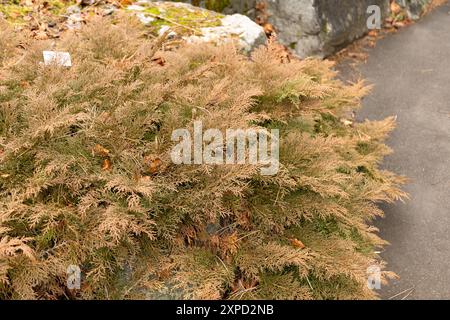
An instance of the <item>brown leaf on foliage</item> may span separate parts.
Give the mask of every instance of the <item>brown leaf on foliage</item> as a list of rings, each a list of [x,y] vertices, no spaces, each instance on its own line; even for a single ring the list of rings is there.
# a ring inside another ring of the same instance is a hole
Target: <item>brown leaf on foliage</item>
[[[238,240],[237,233],[232,233],[231,235],[227,235],[221,238],[221,245],[222,251],[225,255],[229,255],[228,254],[232,255],[236,253],[238,248]]]
[[[294,238],[290,239],[290,241],[291,245],[295,247],[300,249],[304,249],[305,247],[305,245],[299,240],[295,238]]]
[[[105,157],[109,156],[110,151],[102,146],[98,144],[96,144],[92,150],[92,154],[96,156],[100,156]]]
[[[27,81],[21,81],[20,84],[21,87],[25,88],[30,86],[30,83]]]
[[[162,165],[162,162],[160,158],[155,158],[151,156],[148,156],[144,157],[144,163],[148,172],[153,174],[157,173],[160,169]]]
[[[215,234],[205,239],[209,242],[207,246],[217,253],[224,261],[229,262],[230,258],[237,253],[239,240],[236,232],[229,234],[221,235]]]
[[[112,164],[110,160],[110,159],[107,158],[102,161],[102,170],[106,171],[110,171],[112,168]]]

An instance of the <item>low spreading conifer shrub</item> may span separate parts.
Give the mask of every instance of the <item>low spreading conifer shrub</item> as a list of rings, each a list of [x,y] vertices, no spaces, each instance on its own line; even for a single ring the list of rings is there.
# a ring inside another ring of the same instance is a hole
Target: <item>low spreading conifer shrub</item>
[[[231,45],[186,45],[176,50],[166,50],[163,39],[153,39],[135,22],[124,19],[93,21],[78,33],[67,34],[58,42],[24,40],[3,25],[0,32],[0,299],[127,299],[131,298],[260,299],[347,299],[376,298],[376,293],[367,287],[367,268],[374,265],[385,267],[375,250],[386,243],[377,236],[371,221],[383,213],[376,204],[395,201],[405,196],[399,188],[404,179],[379,168],[380,162],[391,150],[382,142],[394,127],[394,119],[353,123],[343,118],[358,106],[367,89],[362,83],[347,85],[337,80],[329,62],[311,59],[301,60],[282,58],[275,43],[255,50],[250,57],[241,54]],[[277,175],[263,176],[257,165],[175,165],[169,154],[176,143],[170,138],[174,129],[193,127],[194,121],[202,121],[204,129],[261,128],[280,130],[280,167]],[[42,64],[42,50],[70,51],[73,66],[69,68]],[[69,266],[78,266],[81,271],[81,289],[66,287]],[[391,274],[383,270],[383,279]]]

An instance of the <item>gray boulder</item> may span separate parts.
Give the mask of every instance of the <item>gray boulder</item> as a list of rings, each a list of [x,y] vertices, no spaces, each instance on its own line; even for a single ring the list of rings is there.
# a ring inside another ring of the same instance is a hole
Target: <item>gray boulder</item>
[[[321,44],[319,48],[321,52],[325,56],[331,54],[349,43],[359,38],[368,32],[367,22],[372,13],[366,10],[372,5],[376,5],[380,7],[382,16],[381,19],[384,20],[389,12],[389,2],[385,0],[322,0],[317,2],[317,10],[320,23],[321,29],[318,35]],[[299,47],[296,51],[302,55],[309,52],[303,50],[300,42]]]
[[[381,8],[382,20],[387,16],[389,5],[388,0],[269,0],[268,4],[269,22],[276,28],[280,42],[292,49],[294,53],[301,57],[314,56],[324,57],[329,55],[368,32],[367,21],[370,15],[367,10],[370,5],[377,5]]]

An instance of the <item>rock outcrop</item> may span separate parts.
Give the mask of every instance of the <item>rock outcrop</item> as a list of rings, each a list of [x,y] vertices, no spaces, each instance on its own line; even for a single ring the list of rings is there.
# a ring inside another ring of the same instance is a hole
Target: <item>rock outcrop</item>
[[[390,13],[390,0],[265,0],[266,8],[267,22],[273,25],[278,35],[280,42],[292,49],[299,57],[314,56],[324,57],[329,55],[368,32],[367,20],[372,13],[366,11],[370,5],[376,5],[380,7],[383,21]],[[219,9],[223,12],[230,13],[238,12],[249,16],[255,20],[257,13],[255,9],[258,3],[264,2],[264,0],[192,0],[188,2],[214,9]],[[406,12],[409,17],[414,20],[418,19],[432,0],[395,0]]]
[[[301,57],[314,56],[324,57],[334,52],[367,32],[367,18],[371,15],[366,12],[369,5],[379,5],[384,18],[388,14],[389,0],[266,0],[265,11],[267,22],[274,26],[280,42],[290,48],[297,55]],[[258,3],[265,2],[256,0],[229,0],[222,12],[237,12],[245,14],[255,19],[258,13],[255,9]],[[208,6],[208,1],[196,1],[201,5]]]
[[[250,51],[254,48],[266,42],[267,38],[263,28],[257,24],[248,17],[244,15],[236,13],[231,15],[226,15],[199,7],[191,5],[187,3],[173,2],[155,2],[147,0],[141,0],[127,7],[128,11],[134,12],[142,23],[158,28],[160,34],[168,30],[170,36],[181,38],[188,42],[206,42],[221,43],[233,40],[245,51]]]
[[[134,13],[143,22],[162,32],[171,29],[170,35],[191,42],[201,41],[222,42],[234,39],[244,50],[249,51],[266,41],[264,31],[256,22],[268,25],[275,30],[281,43],[292,49],[294,53],[301,57],[312,56],[326,57],[368,32],[367,21],[374,13],[367,8],[373,5],[380,7],[381,20],[391,15],[390,20],[397,22],[407,19],[418,20],[435,0],[395,0],[398,5],[389,5],[393,0],[180,0],[166,1],[136,0],[134,4],[126,6],[128,11]],[[22,1],[26,4],[0,0],[0,17],[16,25],[29,28],[36,39],[58,38],[62,32],[68,29],[78,29],[94,15],[108,16],[123,8],[112,1],[82,1],[77,4],[61,0],[53,0],[34,7],[32,1]],[[38,26],[35,22],[38,16],[41,21],[46,20]]]
[[[292,49],[298,56],[303,57],[314,55],[323,57],[331,54],[345,45],[364,35],[368,31],[367,23],[370,13],[367,13],[367,8],[371,5],[379,5],[383,19],[388,11],[388,2],[384,0],[323,0],[319,1],[311,0],[273,0],[268,2],[268,20],[277,30],[280,41]]]

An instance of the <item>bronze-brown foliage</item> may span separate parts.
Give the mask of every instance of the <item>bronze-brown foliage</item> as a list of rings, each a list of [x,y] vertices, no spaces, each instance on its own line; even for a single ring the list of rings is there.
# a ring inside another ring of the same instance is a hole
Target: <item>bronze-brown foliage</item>
[[[383,265],[373,248],[384,244],[370,224],[371,219],[382,214],[376,203],[400,199],[404,194],[398,187],[404,179],[378,168],[379,162],[391,150],[382,142],[394,126],[394,120],[350,124],[341,120],[347,112],[356,108],[367,89],[363,84],[345,85],[337,80],[328,62],[313,60],[279,62],[275,45],[259,48],[249,58],[239,53],[232,45],[218,46],[206,45],[186,46],[172,52],[156,51],[164,63],[155,63],[155,41],[144,37],[141,28],[129,21],[98,21],[84,28],[81,33],[66,35],[54,48],[71,52],[74,67],[42,66],[42,50],[53,48],[50,42],[31,42],[24,50],[10,45],[1,48],[0,66],[6,57],[10,57],[0,70],[0,293],[1,299],[114,298],[245,298],[308,299],[372,298],[376,295],[366,287],[366,268],[373,264]],[[261,176],[258,167],[250,165],[174,165],[170,159],[172,130],[191,127],[194,120],[202,120],[204,128],[280,128],[280,170],[276,176]],[[69,265],[80,265],[83,276],[81,290],[67,290],[66,271]],[[0,39],[14,38],[12,31],[2,28]]]

